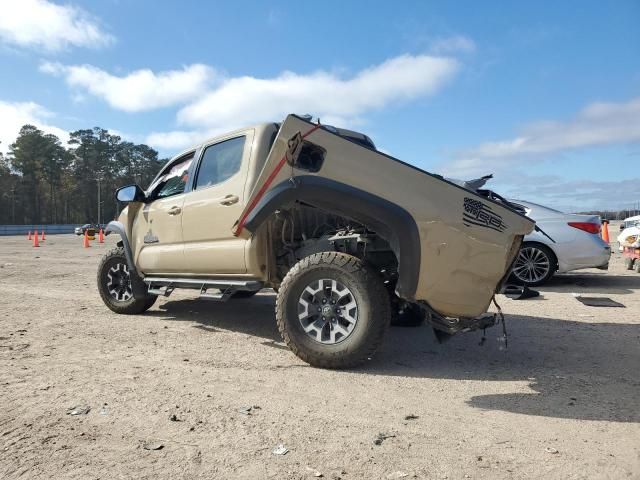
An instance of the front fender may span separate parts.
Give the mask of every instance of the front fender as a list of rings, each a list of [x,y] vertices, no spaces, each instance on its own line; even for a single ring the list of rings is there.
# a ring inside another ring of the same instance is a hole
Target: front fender
[[[106,227],[105,232],[114,233],[120,235],[124,250],[127,263],[129,269],[132,273],[136,272],[135,265],[133,259],[133,254],[129,240],[127,236],[125,227],[121,222],[117,221],[110,221]]]

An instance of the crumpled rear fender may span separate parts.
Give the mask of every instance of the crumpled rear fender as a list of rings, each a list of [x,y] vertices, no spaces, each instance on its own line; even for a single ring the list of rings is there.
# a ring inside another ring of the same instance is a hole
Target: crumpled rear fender
[[[388,242],[398,261],[398,280],[395,291],[400,297],[410,301],[414,300],[420,271],[421,248],[419,230],[413,217],[403,208],[387,200],[349,185],[318,176],[310,175],[303,175],[281,182],[266,193],[247,216],[243,227],[252,233],[277,210],[295,202],[301,202],[334,214],[349,218],[365,226],[376,233]]]

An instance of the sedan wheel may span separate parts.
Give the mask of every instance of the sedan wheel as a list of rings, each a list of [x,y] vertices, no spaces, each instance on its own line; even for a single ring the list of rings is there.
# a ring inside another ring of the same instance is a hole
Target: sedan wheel
[[[521,249],[513,267],[512,274],[518,281],[528,286],[536,286],[544,283],[555,273],[555,264],[552,253],[546,247],[535,245],[524,245]]]

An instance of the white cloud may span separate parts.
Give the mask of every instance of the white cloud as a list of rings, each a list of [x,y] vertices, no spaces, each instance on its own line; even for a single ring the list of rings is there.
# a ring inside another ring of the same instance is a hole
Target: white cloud
[[[206,65],[196,64],[184,67],[180,70],[173,70],[156,73],[148,69],[137,70],[122,77],[116,76],[90,65],[65,66],[58,63],[45,62],[39,67],[42,72],[64,77],[67,84],[72,87],[80,89],[103,99],[114,108],[130,112],[138,112],[183,103],[203,93],[215,77],[215,71]]]
[[[9,147],[17,138],[20,128],[27,123],[35,126],[47,133],[51,133],[59,137],[62,143],[68,142],[68,133],[64,130],[49,124],[47,119],[53,116],[51,113],[38,104],[31,102],[19,102],[15,103],[0,101],[0,152],[6,153],[9,149]]]
[[[339,118],[348,122],[356,121],[358,115],[386,106],[391,103],[405,101],[432,94],[444,85],[459,69],[455,59],[422,55],[417,56],[403,55],[361,71],[351,78],[343,79],[334,74],[321,71],[305,75],[285,72],[274,78],[264,79],[248,76],[225,78],[218,76],[213,68],[200,64],[190,65],[182,69],[156,73],[147,69],[135,71],[123,77],[114,76],[92,65],[65,66],[58,63],[43,63],[40,68],[45,73],[63,76],[68,84],[104,99],[114,108],[131,112],[147,110],[193,101],[178,112],[178,122],[185,125],[232,128],[260,121],[272,121],[292,112],[304,113],[309,112],[322,117]],[[213,89],[207,90],[215,82]]]
[[[102,30],[95,19],[81,9],[70,5],[60,5],[43,0],[17,0],[10,2],[3,2],[0,18],[0,41],[16,46],[43,49],[47,51],[58,51],[73,46],[96,48],[111,44],[115,40],[112,36]]]
[[[450,80],[458,69],[458,63],[454,59],[421,55],[402,55],[361,71],[351,78],[345,79],[334,74],[321,71],[305,75],[285,72],[274,78],[262,79],[248,76],[229,78],[221,82],[218,86],[178,112],[178,122],[184,125],[232,128],[261,121],[271,121],[282,118],[289,113],[310,113],[323,119],[328,117],[339,118],[347,122],[355,121],[366,112],[383,108],[391,104],[403,102],[434,93]]]
[[[279,120],[289,113],[310,113],[326,122],[342,126],[357,125],[367,112],[434,94],[448,82],[460,68],[456,59],[423,55],[402,55],[363,70],[348,78],[323,71],[306,74],[285,72],[273,78],[237,77],[222,77],[212,68],[199,63],[182,69],[155,73],[150,70],[138,70],[121,77],[113,75],[91,65],[64,66],[58,63],[44,63],[39,67],[43,72],[64,77],[67,83],[72,87],[102,98],[113,107],[124,111],[133,112],[187,103],[177,114],[178,123],[186,127],[181,130],[150,133],[145,140],[158,149],[176,150],[198,142],[218,133],[263,121]]]
[[[577,114],[573,119],[564,122],[554,121],[539,122],[525,127],[517,137],[502,141],[484,143],[472,149],[460,152],[455,160],[444,166],[443,170],[450,176],[470,176],[485,172],[503,170],[519,162],[530,161],[535,158],[544,158],[553,153],[566,150],[605,145],[629,144],[640,141],[640,98],[636,98],[624,103],[595,103],[588,106]]]
[[[462,35],[449,36],[451,37],[437,38],[431,45],[431,52],[435,54],[467,53],[472,53],[476,51],[476,46],[472,39]]]
[[[146,136],[144,143],[163,151],[177,151],[199,143],[204,141],[208,138],[222,132],[183,131],[170,131],[168,132],[154,132]]]

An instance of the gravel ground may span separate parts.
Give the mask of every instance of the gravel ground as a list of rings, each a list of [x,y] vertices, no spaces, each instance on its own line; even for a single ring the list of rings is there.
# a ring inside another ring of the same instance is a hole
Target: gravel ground
[[[498,350],[497,329],[487,330],[488,341],[480,347],[480,333],[463,334],[440,346],[428,327],[391,329],[380,352],[364,367],[349,371],[328,371],[311,368],[296,358],[282,343],[274,324],[274,293],[267,289],[251,299],[211,303],[180,292],[159,301],[148,313],[136,317],[116,316],[103,305],[95,287],[95,273],[100,256],[115,243],[115,237],[83,250],[79,236],[50,236],[38,250],[22,237],[0,237],[0,478],[159,479],[200,478],[332,478],[336,479],[445,478],[640,478],[640,274],[625,271],[619,254],[614,255],[610,271],[591,270],[557,277],[542,290],[542,298],[520,301],[498,297],[509,322],[509,350]],[[584,293],[611,297],[627,308],[598,308],[581,305],[571,293]],[[90,405],[88,414],[67,415],[69,407]],[[290,451],[285,455],[275,455],[272,450],[281,443]]]

